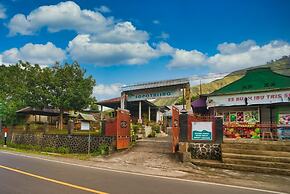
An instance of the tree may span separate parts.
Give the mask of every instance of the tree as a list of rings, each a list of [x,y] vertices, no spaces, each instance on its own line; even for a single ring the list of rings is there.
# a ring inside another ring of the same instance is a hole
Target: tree
[[[1,65],[0,68],[0,95],[1,111],[0,109],[1,115],[1,120],[5,122],[5,124],[9,124],[11,125],[15,124],[16,118],[16,111],[19,109],[24,107],[26,102],[24,96],[27,90],[26,83],[26,74],[24,69],[27,64],[20,61],[20,62],[14,65],[7,66]]]
[[[42,69],[39,65],[35,64],[37,65],[29,65],[25,66],[26,77],[26,81],[27,89],[24,98],[27,105],[36,108],[42,108],[49,107],[51,103],[51,93],[50,88],[52,80],[52,69],[48,67]]]
[[[76,61],[72,64],[65,64],[62,66],[59,64],[54,65],[51,69],[51,81],[49,84],[50,97],[50,101],[52,106],[58,108],[60,111],[60,119],[59,128],[62,129],[63,127],[63,118],[64,110],[80,110],[88,106],[92,100],[92,96],[93,88],[95,84],[95,80],[90,76],[85,76],[85,69],[84,71]]]

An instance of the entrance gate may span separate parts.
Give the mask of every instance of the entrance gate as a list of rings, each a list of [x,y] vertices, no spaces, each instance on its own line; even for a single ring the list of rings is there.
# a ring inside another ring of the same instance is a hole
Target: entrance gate
[[[179,135],[180,131],[179,120],[179,110],[174,106],[172,106],[172,152],[174,153],[178,151]]]
[[[131,119],[130,114],[128,110],[120,110],[120,109],[116,111],[118,113],[117,114],[116,118],[106,120],[105,129],[105,136],[115,136],[116,138],[116,148],[119,149],[124,149],[129,147],[130,143],[130,125]]]

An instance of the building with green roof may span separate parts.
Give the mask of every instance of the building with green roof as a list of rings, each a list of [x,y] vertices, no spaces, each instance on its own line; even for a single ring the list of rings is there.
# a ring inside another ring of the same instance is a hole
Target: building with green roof
[[[274,123],[280,126],[285,126],[289,127],[290,123],[290,76],[282,75],[274,72],[269,68],[258,68],[254,69],[248,70],[244,76],[238,80],[224,87],[219,89],[208,95],[207,102],[207,106],[215,116],[222,117],[225,124],[237,124],[270,123]]]

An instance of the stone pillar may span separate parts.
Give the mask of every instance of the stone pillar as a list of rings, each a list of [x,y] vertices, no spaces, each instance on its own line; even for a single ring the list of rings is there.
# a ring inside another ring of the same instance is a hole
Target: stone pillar
[[[139,112],[138,123],[142,123],[142,101],[139,101]]]

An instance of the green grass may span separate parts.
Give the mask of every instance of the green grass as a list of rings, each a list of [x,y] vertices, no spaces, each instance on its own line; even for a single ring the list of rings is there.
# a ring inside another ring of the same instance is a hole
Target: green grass
[[[92,155],[77,153],[62,153],[52,154],[52,152],[48,152],[37,150],[32,150],[28,149],[18,148],[9,147],[9,146],[5,148],[1,145],[0,146],[0,150],[2,150],[14,152],[28,154],[33,154],[47,156],[57,157],[68,158],[83,160],[89,160],[97,155],[91,154]]]

